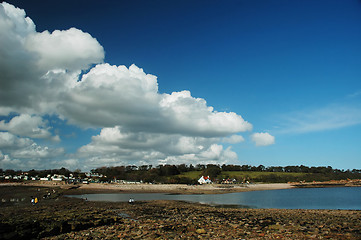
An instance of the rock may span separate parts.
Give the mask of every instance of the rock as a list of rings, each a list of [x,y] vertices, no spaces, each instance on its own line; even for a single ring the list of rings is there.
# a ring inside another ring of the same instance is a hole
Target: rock
[[[0,205],[0,239],[25,239],[20,236],[27,236],[34,239],[39,239],[41,232],[46,233],[44,240],[77,239],[215,239],[306,239],[311,237],[337,239],[361,239],[361,211],[329,210],[301,210],[261,209],[234,209],[216,208],[198,204],[173,201],[161,201],[139,202],[133,205],[125,203],[118,203],[86,202],[75,199],[64,198],[60,196],[58,201],[51,199],[43,200],[42,204],[34,208],[29,207],[29,201],[19,202],[17,206]],[[71,232],[71,225],[77,231]]]
[[[195,231],[199,234],[203,234],[207,233],[205,229],[198,229]]]

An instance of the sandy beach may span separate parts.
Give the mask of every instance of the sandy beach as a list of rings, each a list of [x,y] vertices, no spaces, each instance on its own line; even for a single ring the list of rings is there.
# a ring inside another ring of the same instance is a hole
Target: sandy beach
[[[217,194],[235,192],[257,191],[264,190],[286,189],[293,188],[292,184],[284,183],[254,184],[248,184],[240,185],[236,184],[232,185],[216,184],[195,185],[175,184],[118,184],[96,183],[72,185],[55,182],[32,182],[19,183],[12,183],[9,185],[43,186],[41,187],[58,187],[71,190],[73,192],[85,193],[104,192],[126,192],[149,193],[162,193],[185,194]]]
[[[91,191],[96,190],[130,192],[152,192],[154,193],[159,192],[166,193],[189,194],[212,194],[234,192],[256,191],[259,190],[268,190],[283,189],[292,188],[291,184],[259,184],[237,185],[222,185],[218,184],[198,185],[167,184],[97,184],[85,184],[80,186],[78,190],[89,190]]]

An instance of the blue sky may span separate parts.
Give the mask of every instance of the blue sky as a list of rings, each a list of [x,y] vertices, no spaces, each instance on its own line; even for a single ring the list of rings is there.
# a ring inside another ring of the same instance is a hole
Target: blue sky
[[[3,33],[1,55],[11,56],[12,61],[0,62],[2,70],[7,72],[0,80],[6,90],[0,91],[1,102],[0,111],[2,121],[0,125],[3,141],[0,145],[0,167],[19,169],[68,167],[86,170],[100,166],[139,164],[223,163],[274,166],[298,165],[323,166],[345,169],[361,168],[361,70],[361,1],[285,1],[248,0],[244,1],[108,1],[102,3],[95,1],[7,1],[12,5],[24,10],[37,30],[16,32],[12,26]],[[25,26],[19,19],[25,17],[18,13],[11,18],[4,17],[14,10],[0,11],[6,21],[16,22],[18,30]],[[120,82],[117,70],[109,66],[126,65]],[[140,85],[128,86],[135,71]],[[20,72],[29,73],[30,78],[11,78]],[[31,133],[23,126],[26,121],[33,123]],[[19,45],[11,44],[11,36],[19,40]],[[15,146],[19,141],[23,143],[24,149]],[[108,81],[109,71],[116,76]],[[28,101],[20,101],[21,96],[28,96]],[[229,143],[224,139],[232,136],[234,140]],[[146,73],[158,77],[149,80]],[[77,78],[81,84],[73,89]],[[44,84],[41,79],[48,79],[45,87],[41,89]],[[206,107],[213,107],[213,111],[207,112]],[[144,74],[139,73],[137,68],[142,68]],[[93,73],[86,79],[81,76]],[[76,43],[73,50],[68,46]],[[14,30],[14,35],[6,33]],[[132,63],[138,67],[131,69]],[[49,36],[41,33],[48,31]]]

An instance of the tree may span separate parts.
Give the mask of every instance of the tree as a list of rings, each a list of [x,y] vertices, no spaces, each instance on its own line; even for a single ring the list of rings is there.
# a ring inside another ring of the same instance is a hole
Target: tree
[[[11,176],[15,175],[15,171],[11,169],[7,169],[6,171],[5,169],[5,175],[11,175]]]
[[[221,172],[221,169],[219,167],[215,166],[210,166],[212,167],[207,167],[207,169],[205,169],[202,173],[203,176],[208,176],[212,178],[216,178]]]
[[[242,165],[241,168],[242,171],[250,171],[251,170],[251,166],[247,165]]]
[[[162,176],[169,176],[176,175],[180,173],[178,169],[175,165],[160,165],[158,166],[159,172],[159,174]]]
[[[283,172],[284,171],[283,167],[277,166],[279,167],[269,167],[266,169],[270,172]]]
[[[257,167],[257,171],[261,171],[261,172],[265,171],[266,168],[264,167],[266,166],[260,165]]]
[[[28,172],[28,176],[33,177],[37,176],[39,173],[39,172],[33,169],[29,171]]]
[[[207,167],[203,164],[197,164],[195,168],[196,171],[202,171]]]
[[[77,178],[77,176],[78,178],[81,172],[81,170],[79,169],[75,169],[77,170],[74,170],[72,174],[73,174],[73,177]]]
[[[178,170],[180,173],[184,172],[188,172],[189,170],[190,169],[186,166],[188,165],[182,164],[177,166]]]
[[[241,171],[241,166],[237,165],[227,165],[223,164],[221,168],[222,168],[222,171]]]
[[[69,177],[70,173],[71,172],[67,169],[63,167],[60,169],[59,169],[58,173],[59,175],[63,175],[67,177]]]
[[[129,172],[136,171],[137,170],[137,166],[132,165],[130,166],[126,166],[125,170],[127,171],[125,172]]]
[[[195,169],[193,165],[191,163],[189,166],[189,171],[194,171]]]
[[[138,170],[141,171],[147,171],[151,169],[152,167],[152,165],[143,165],[139,167]]]

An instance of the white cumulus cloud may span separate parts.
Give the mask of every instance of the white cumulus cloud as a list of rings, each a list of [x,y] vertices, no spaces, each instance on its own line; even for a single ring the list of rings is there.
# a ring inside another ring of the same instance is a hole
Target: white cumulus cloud
[[[168,133],[172,134],[176,133],[194,136],[214,137],[215,136],[226,136],[233,133],[251,130],[253,126],[236,113],[218,112],[214,111],[212,107],[209,107],[204,99],[192,97],[189,91],[174,92],[171,94],[162,94],[158,93],[158,85],[156,76],[150,74],[146,74],[142,69],[133,64],[128,68],[124,66],[114,66],[107,64],[100,64],[93,68],[68,92],[67,97],[60,105],[60,112],[72,122],[81,125],[99,127],[111,127],[120,125],[127,129],[134,131]]]
[[[36,143],[30,138],[21,138],[14,135],[8,132],[0,132],[0,150],[1,154],[0,159],[0,166],[3,168],[16,169],[20,169],[43,168],[41,169],[49,168],[49,162],[54,158],[64,155],[64,148],[50,148],[46,146],[41,146]]]
[[[102,46],[90,34],[82,32],[80,29],[72,28],[64,31],[56,30],[51,33],[47,31],[40,33],[35,33],[27,35],[25,41],[25,49],[37,55],[38,56],[37,63],[40,69],[63,69],[72,70],[87,69],[91,63],[101,62],[104,57],[104,51]]]
[[[134,64],[128,67],[112,65],[103,62],[105,49],[89,34],[75,28],[64,30],[37,32],[34,22],[26,16],[25,11],[3,2],[0,7],[0,116],[7,116],[11,113],[17,115],[8,121],[0,121],[0,145],[2,160],[24,166],[34,166],[35,162],[41,165],[40,159],[50,158],[46,161],[55,167],[61,158],[63,165],[96,167],[104,165],[175,163],[219,163],[234,162],[238,155],[229,147],[225,148],[219,143],[224,142],[232,144],[243,142],[244,138],[238,133],[252,130],[252,124],[243,119],[241,115],[233,112],[218,112],[208,105],[205,99],[192,96],[190,91],[183,91],[168,93],[159,93],[157,76],[149,74]],[[39,145],[32,139],[47,139],[60,140],[58,135],[52,136],[50,123],[45,120],[48,115],[61,118],[65,122],[81,128],[92,128],[101,130],[100,134],[92,137],[91,142],[78,149],[77,153],[70,156],[63,148],[51,148]],[[275,139],[271,136],[261,135],[265,143],[257,144],[262,140],[255,140],[257,145],[267,145]]]
[[[223,138],[222,141],[226,143],[234,144],[238,143],[243,142],[245,141],[244,137],[240,135],[235,135],[237,134],[233,135],[232,135],[228,137]]]
[[[94,159],[97,159],[96,164],[102,163],[102,165],[120,164],[130,161],[135,164],[176,164],[185,163],[189,164],[200,163],[224,163],[237,160],[237,155],[230,148],[224,149],[222,145],[217,144],[219,138],[212,138],[185,136],[178,134],[146,133],[142,132],[136,133],[127,131],[118,126],[113,128],[103,128],[99,135],[92,137],[92,142],[79,149],[77,156],[85,159],[84,164],[90,167],[94,164]]]
[[[24,137],[37,138],[43,138],[48,139],[59,140],[59,136],[52,136],[50,129],[47,125],[46,121],[44,121],[42,117],[38,116],[32,116],[28,114],[21,114],[21,115],[13,117],[9,122],[5,122],[5,120],[0,121],[0,130],[7,131],[16,135]]]
[[[256,145],[257,146],[266,146],[271,145],[275,143],[275,137],[266,132],[262,132],[260,133],[254,133],[251,135],[251,139]]]
[[[0,4],[0,70],[1,74],[0,79],[0,114],[6,115],[11,112],[43,112],[52,111],[63,91],[67,91],[72,82],[76,83],[77,75],[83,69],[87,69],[91,64],[102,62],[104,57],[104,51],[101,45],[93,38],[89,34],[73,28],[72,29],[50,33],[46,31],[42,33],[36,32],[35,25],[31,19],[25,15],[25,11],[4,2]],[[50,73],[57,70],[57,78],[49,78]]]
[[[208,107],[205,100],[201,98],[194,98],[189,91],[183,91],[181,92],[174,92],[171,94],[163,94],[160,104],[162,115],[166,117],[169,121],[168,128],[172,129],[182,129],[185,133],[202,135],[207,136],[225,136],[234,133],[252,130],[252,125],[246,121],[238,114],[231,112],[217,112],[213,110],[213,107]]]
[[[59,103],[59,112],[71,121],[76,124],[84,126],[105,127],[111,127],[117,125],[127,125],[132,128],[144,128],[146,129],[162,120],[156,116],[160,115],[157,108],[157,103],[159,100],[157,81],[155,76],[149,74],[145,74],[143,70],[134,65],[128,68],[124,66],[112,66],[108,64],[100,64],[91,69],[87,74],[83,75],[82,79],[70,90],[66,94],[62,102]]]

